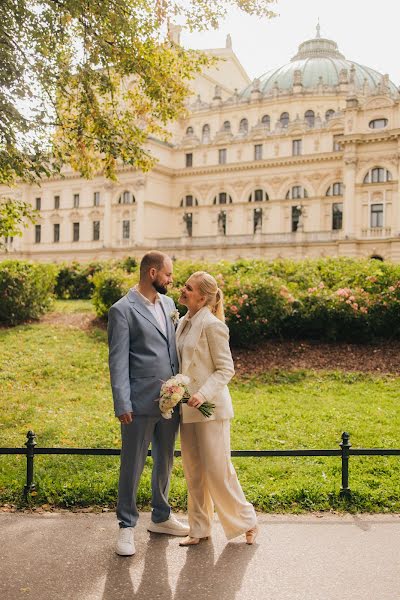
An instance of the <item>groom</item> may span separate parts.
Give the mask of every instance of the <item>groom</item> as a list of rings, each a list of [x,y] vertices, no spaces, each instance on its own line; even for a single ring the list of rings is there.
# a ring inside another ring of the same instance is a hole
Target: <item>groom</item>
[[[175,441],[179,425],[179,411],[175,410],[171,419],[167,420],[161,417],[158,401],[161,383],[178,372],[178,359],[176,351],[174,321],[176,309],[173,300],[166,296],[167,288],[172,282],[173,265],[171,259],[163,253],[152,251],[143,256],[140,266],[140,282],[110,308],[108,324],[109,366],[115,414],[121,423],[121,435],[122,441],[117,513],[120,527],[116,549],[117,554],[127,556],[135,554],[133,531],[139,516],[136,504],[136,498],[139,481],[144,467],[150,442],[152,447],[153,466],[152,475],[152,511],[151,522],[148,531],[180,536],[188,535],[188,528],[175,518],[168,503],[168,495]]]

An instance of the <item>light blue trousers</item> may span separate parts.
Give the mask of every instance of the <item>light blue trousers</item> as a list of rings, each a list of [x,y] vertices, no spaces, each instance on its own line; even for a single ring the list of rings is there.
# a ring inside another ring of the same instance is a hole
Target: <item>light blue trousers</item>
[[[137,491],[141,475],[143,471],[149,447],[151,442],[153,463],[152,476],[152,495],[151,499],[152,513],[152,521],[156,523],[165,522],[168,518],[171,510],[168,501],[168,497],[175,442],[179,426],[179,411],[175,410],[171,419],[149,416],[135,416],[131,424],[121,426],[121,436],[122,440],[117,509],[117,517],[121,527],[135,527],[139,516],[137,508]]]

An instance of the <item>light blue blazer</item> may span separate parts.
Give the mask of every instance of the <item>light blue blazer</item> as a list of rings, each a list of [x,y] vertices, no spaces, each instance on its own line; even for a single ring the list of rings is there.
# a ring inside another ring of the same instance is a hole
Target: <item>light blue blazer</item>
[[[163,333],[156,319],[136,292],[132,289],[109,309],[108,321],[109,365],[115,416],[130,412],[135,415],[160,416],[158,400],[162,383],[178,372],[179,366],[175,338],[175,328],[171,315],[176,310],[173,300],[161,294],[161,300],[167,324],[167,336]]]

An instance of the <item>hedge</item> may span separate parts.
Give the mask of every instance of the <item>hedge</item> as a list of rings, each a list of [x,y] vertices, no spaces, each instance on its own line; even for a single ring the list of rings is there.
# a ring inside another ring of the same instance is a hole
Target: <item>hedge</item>
[[[30,263],[25,261],[7,260],[0,263],[0,322],[9,325],[14,325],[30,319],[37,319],[50,308],[57,274],[57,269],[54,265]]]
[[[136,259],[129,256],[123,260],[113,261],[93,261],[89,263],[82,264],[75,261],[69,264],[64,262],[59,269],[55,290],[56,298],[67,299],[87,299],[91,298],[94,290],[93,276],[98,272],[105,270],[108,271],[112,268],[120,268],[129,273],[134,273],[138,267]]]
[[[195,270],[206,270],[214,275],[224,293],[226,318],[231,334],[232,343],[237,346],[255,343],[267,338],[308,338],[320,340],[363,342],[381,338],[400,337],[400,265],[372,260],[358,260],[347,258],[297,261],[287,260],[268,261],[258,260],[241,260],[234,263],[222,262],[209,264],[199,261],[177,261],[174,266],[174,286],[169,293],[178,304],[180,287]],[[95,287],[95,306],[99,316],[106,317],[108,308],[127,291],[132,283],[137,281],[138,273],[130,276],[121,269],[112,269],[92,277]],[[182,315],[186,308],[178,305]]]

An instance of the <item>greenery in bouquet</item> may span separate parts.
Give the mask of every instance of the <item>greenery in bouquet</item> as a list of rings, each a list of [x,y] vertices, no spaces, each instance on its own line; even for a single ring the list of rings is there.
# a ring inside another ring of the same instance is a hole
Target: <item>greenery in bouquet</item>
[[[162,384],[160,394],[159,405],[162,416],[167,419],[171,418],[175,407],[180,403],[187,403],[191,396],[189,389],[190,378],[181,374],[177,374]],[[201,405],[198,408],[202,415],[208,418],[212,415],[215,408],[214,404],[206,401]]]

